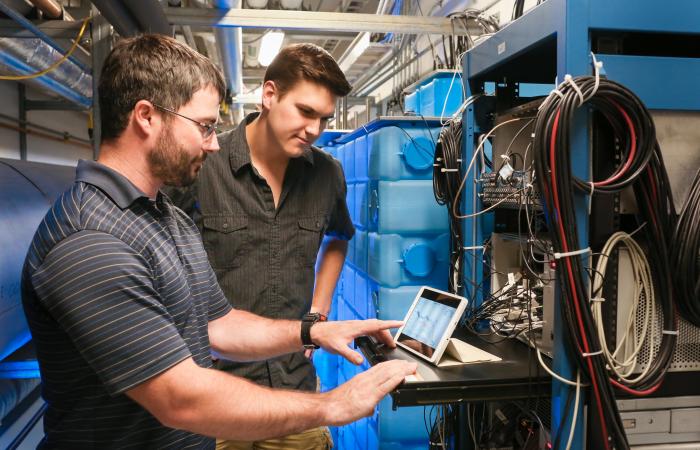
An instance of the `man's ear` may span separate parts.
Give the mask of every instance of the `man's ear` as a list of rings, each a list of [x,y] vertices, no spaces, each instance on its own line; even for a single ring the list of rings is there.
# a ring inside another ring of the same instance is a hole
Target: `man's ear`
[[[143,100],[139,100],[135,105],[131,115],[131,119],[135,131],[145,137],[155,133],[154,127],[158,126],[162,122],[158,116],[154,114],[155,109],[150,101]]]
[[[262,100],[261,102],[263,109],[270,109],[273,102],[276,98],[278,93],[278,89],[274,81],[268,80],[263,84],[262,89]]]

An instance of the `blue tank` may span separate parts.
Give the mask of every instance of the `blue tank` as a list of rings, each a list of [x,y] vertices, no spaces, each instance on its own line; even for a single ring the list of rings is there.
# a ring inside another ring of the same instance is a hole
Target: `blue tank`
[[[435,148],[439,135],[440,127],[429,128],[424,125],[418,124],[390,125],[371,132],[367,137],[368,161],[368,177],[373,180],[399,180],[432,179],[432,171]]]
[[[457,111],[463,101],[462,86],[462,81],[459,75],[441,78],[435,78],[424,86],[420,88],[420,114],[426,116],[449,117]]]
[[[380,233],[415,234],[434,234],[448,232],[449,228],[448,216],[446,208],[438,204],[435,199],[431,180],[403,180],[401,181],[382,181],[370,183],[368,203],[368,213],[369,219],[368,230]]]
[[[444,283],[449,271],[449,237],[446,233],[435,237],[406,237],[396,234],[385,234],[369,233],[369,244],[368,273],[378,284],[388,287],[398,287],[402,285],[437,285]]]
[[[6,159],[0,159],[0,249],[0,312],[0,361],[29,341],[31,337],[23,311],[21,300],[21,272],[28,249],[37,228],[46,213],[57,197],[70,187],[75,177],[75,167],[70,167]]]

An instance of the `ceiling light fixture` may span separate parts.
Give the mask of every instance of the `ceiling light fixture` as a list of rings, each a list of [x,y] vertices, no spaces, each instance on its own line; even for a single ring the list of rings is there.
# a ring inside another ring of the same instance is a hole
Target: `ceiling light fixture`
[[[258,61],[261,66],[267,67],[279,52],[285,36],[283,32],[279,30],[266,32],[261,39],[261,43],[258,57]]]

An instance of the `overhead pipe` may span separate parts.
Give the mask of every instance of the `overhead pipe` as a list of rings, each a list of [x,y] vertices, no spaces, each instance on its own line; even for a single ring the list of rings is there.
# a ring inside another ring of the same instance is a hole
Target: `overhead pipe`
[[[66,51],[62,48],[49,36],[18,12],[0,0],[0,11],[8,16],[28,30],[32,32],[40,39],[48,45],[63,55]],[[75,64],[82,70],[87,73],[91,72],[90,68],[73,56],[72,56],[67,59]]]
[[[167,19],[162,4],[157,0],[123,0],[123,3],[137,22],[142,32],[164,34],[164,35],[173,36],[173,28],[169,23]]]
[[[242,50],[242,32],[240,27],[217,27],[215,30],[216,38],[226,79],[227,87],[231,96],[237,96],[243,93],[242,62],[243,55]],[[240,9],[242,6],[242,0],[214,0],[214,7],[221,9]],[[235,123],[240,123],[243,118],[243,108],[242,104],[234,104],[232,108]]]
[[[63,9],[59,4],[52,0],[29,0],[33,5],[43,13],[44,17],[51,19],[61,19],[63,16]]]
[[[125,7],[123,3],[119,1],[109,0],[92,0],[92,2],[106,20],[112,25],[119,35],[126,37],[134,36],[139,33],[140,29],[138,23],[132,15]]]

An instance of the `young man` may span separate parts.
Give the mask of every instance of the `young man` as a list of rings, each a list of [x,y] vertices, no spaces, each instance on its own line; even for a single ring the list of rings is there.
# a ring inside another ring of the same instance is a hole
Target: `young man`
[[[349,240],[355,234],[345,201],[346,187],[342,169],[336,160],[312,145],[333,115],[337,98],[347,95],[352,88],[330,54],[314,44],[298,44],[283,48],[267,69],[262,88],[261,112],[249,115],[236,129],[218,136],[222,151],[210,159],[195,183],[189,188],[170,193],[175,203],[192,216],[202,232],[205,248],[224,292],[240,308],[266,317],[293,320],[324,320],[330,311],[332,294],[343,265]],[[260,385],[315,392],[317,386],[316,375],[309,353],[300,351],[261,362],[245,363],[220,360],[217,367],[230,373],[248,378]],[[325,426],[268,442],[248,442],[218,441],[217,449],[245,449],[260,448],[325,449],[330,443],[330,436]],[[313,270],[318,256],[318,276]],[[326,239],[320,253],[319,248],[325,235]]]
[[[23,276],[23,302],[37,350],[47,408],[44,418],[45,435],[41,448],[214,448],[214,437],[253,440],[289,434],[325,424],[343,424],[371,413],[376,403],[416,367],[399,363],[376,366],[330,393],[318,394],[273,390],[211,368],[211,351],[231,360],[259,360],[297,351],[308,341],[355,360],[360,357],[347,346],[357,334],[370,334],[390,343],[386,329],[398,323],[377,321],[309,324],[264,318],[231,307],[219,287],[194,224],[158,190],[165,183],[184,186],[194,181],[206,158],[220,150],[214,131],[224,87],[222,76],[210,62],[172,38],[148,35],[120,42],[108,56],[101,76],[99,94],[102,107],[103,141],[98,162],[80,161],[74,186],[53,205],[37,231],[26,260]]]

